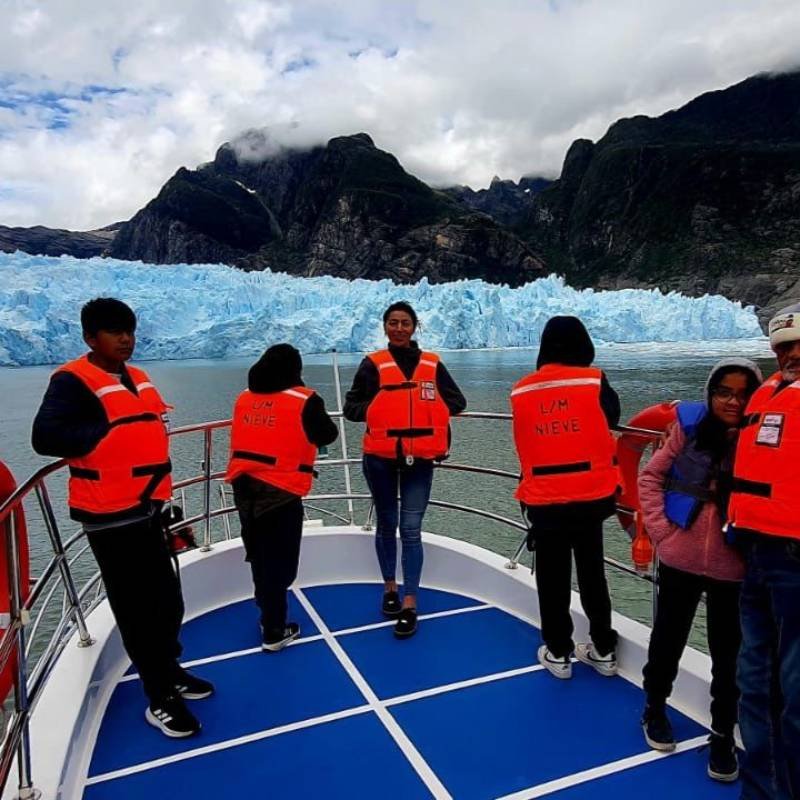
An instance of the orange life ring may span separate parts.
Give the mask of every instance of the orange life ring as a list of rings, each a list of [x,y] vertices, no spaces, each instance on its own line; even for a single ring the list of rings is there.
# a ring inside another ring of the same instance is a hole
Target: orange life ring
[[[6,539],[11,529],[10,520],[6,518],[0,526],[1,539],[0,544],[0,634],[8,625],[10,606],[10,594],[8,580],[8,573]],[[29,557],[26,526],[23,508],[20,504],[14,511],[14,515],[20,561],[21,593],[23,603],[27,598],[30,590]],[[4,700],[13,686],[16,669],[16,655],[11,656],[0,674],[0,700]],[[17,485],[12,474],[2,461],[0,461],[0,504],[13,493]]]

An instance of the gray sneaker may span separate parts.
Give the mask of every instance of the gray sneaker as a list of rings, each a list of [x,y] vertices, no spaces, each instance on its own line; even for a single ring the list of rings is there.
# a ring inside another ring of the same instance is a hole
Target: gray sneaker
[[[608,677],[614,677],[617,673],[617,664],[615,650],[604,656],[599,655],[592,643],[581,643],[576,645],[575,652],[576,658],[581,662],[590,666],[601,675]]]
[[[572,676],[572,665],[569,656],[559,658],[553,655],[548,649],[546,645],[541,645],[537,652],[537,657],[540,664],[555,677],[561,679],[570,679]]]

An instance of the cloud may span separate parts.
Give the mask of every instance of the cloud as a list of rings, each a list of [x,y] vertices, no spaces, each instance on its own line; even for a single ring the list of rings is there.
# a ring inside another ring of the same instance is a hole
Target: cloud
[[[212,158],[217,146],[249,129],[267,129],[262,144],[306,146],[337,135],[366,130],[380,147],[392,151],[409,171],[432,183],[486,186],[494,174],[517,179],[524,174],[558,175],[565,151],[575,137],[599,138],[616,118],[641,113],[660,114],[707,90],[723,87],[760,71],[788,69],[799,65],[800,7],[795,0],[651,0],[554,0],[550,2],[459,0],[456,12],[447,0],[391,3],[375,0],[273,2],[269,0],[143,0],[133,5],[122,0],[75,0],[44,4],[30,0],[6,0],[0,43],[0,224],[90,228],[127,218],[148,201],[180,165],[194,166]]]

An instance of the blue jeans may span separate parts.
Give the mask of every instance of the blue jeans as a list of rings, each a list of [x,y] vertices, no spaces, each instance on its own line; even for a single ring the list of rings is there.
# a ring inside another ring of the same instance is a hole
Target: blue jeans
[[[746,574],[741,593],[742,646],[740,652],[737,678],[740,690],[740,727],[746,752],[742,769],[742,798],[749,800],[786,800],[800,797],[800,541],[757,535],[749,545]]]
[[[384,581],[395,580],[397,556],[396,532],[399,527],[402,544],[402,561],[405,595],[417,596],[423,561],[421,535],[422,520],[430,497],[434,464],[430,461],[418,460],[410,467],[398,465],[396,461],[366,454],[363,458],[363,471],[374,501],[376,520],[376,552]],[[398,488],[400,499],[400,505],[398,514]]]

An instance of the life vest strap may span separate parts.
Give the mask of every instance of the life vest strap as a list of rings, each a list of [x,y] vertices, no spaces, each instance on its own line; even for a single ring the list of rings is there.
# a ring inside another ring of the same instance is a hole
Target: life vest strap
[[[145,413],[119,418],[110,423],[109,427],[112,428],[127,424],[131,424],[139,422],[152,421],[160,421],[160,417],[156,414],[151,412],[145,412]]]
[[[135,467],[132,470],[133,477],[142,477],[150,475],[151,477],[139,496],[141,501],[145,502],[149,500],[162,480],[170,474],[172,470],[171,460],[160,463]]]
[[[434,429],[429,427],[430,428],[411,428],[387,429],[386,434],[388,437],[409,438],[418,438],[430,436],[434,435]]]
[[[732,490],[734,492],[753,495],[755,496],[770,499],[772,494],[772,484],[734,477],[733,481]]]
[[[306,464],[300,464],[297,468],[299,472],[304,473],[312,474],[316,478],[319,474],[317,470],[312,465]]]
[[[277,457],[270,455],[257,453],[249,451],[236,450],[232,452],[232,457],[247,460],[253,461],[271,466],[277,465],[278,461]],[[297,466],[298,472],[310,474],[318,478],[318,471],[310,464],[301,464]]]
[[[761,415],[760,413],[752,413],[743,417],[741,424],[742,428],[751,426],[756,424],[760,421]]]
[[[381,386],[381,390],[386,391],[407,390],[412,389],[417,387],[417,382],[411,381],[406,381],[396,384],[389,384]]]
[[[69,469],[70,477],[87,480],[93,480],[100,481],[100,470],[69,465]]]
[[[542,466],[532,466],[532,472],[533,476],[539,476],[556,475],[579,472],[587,472],[591,471],[591,462],[587,461],[571,463]]]
[[[703,487],[675,478],[667,478],[664,483],[663,491],[676,491],[694,498],[703,502],[711,502],[717,500],[717,493],[710,489]]]

